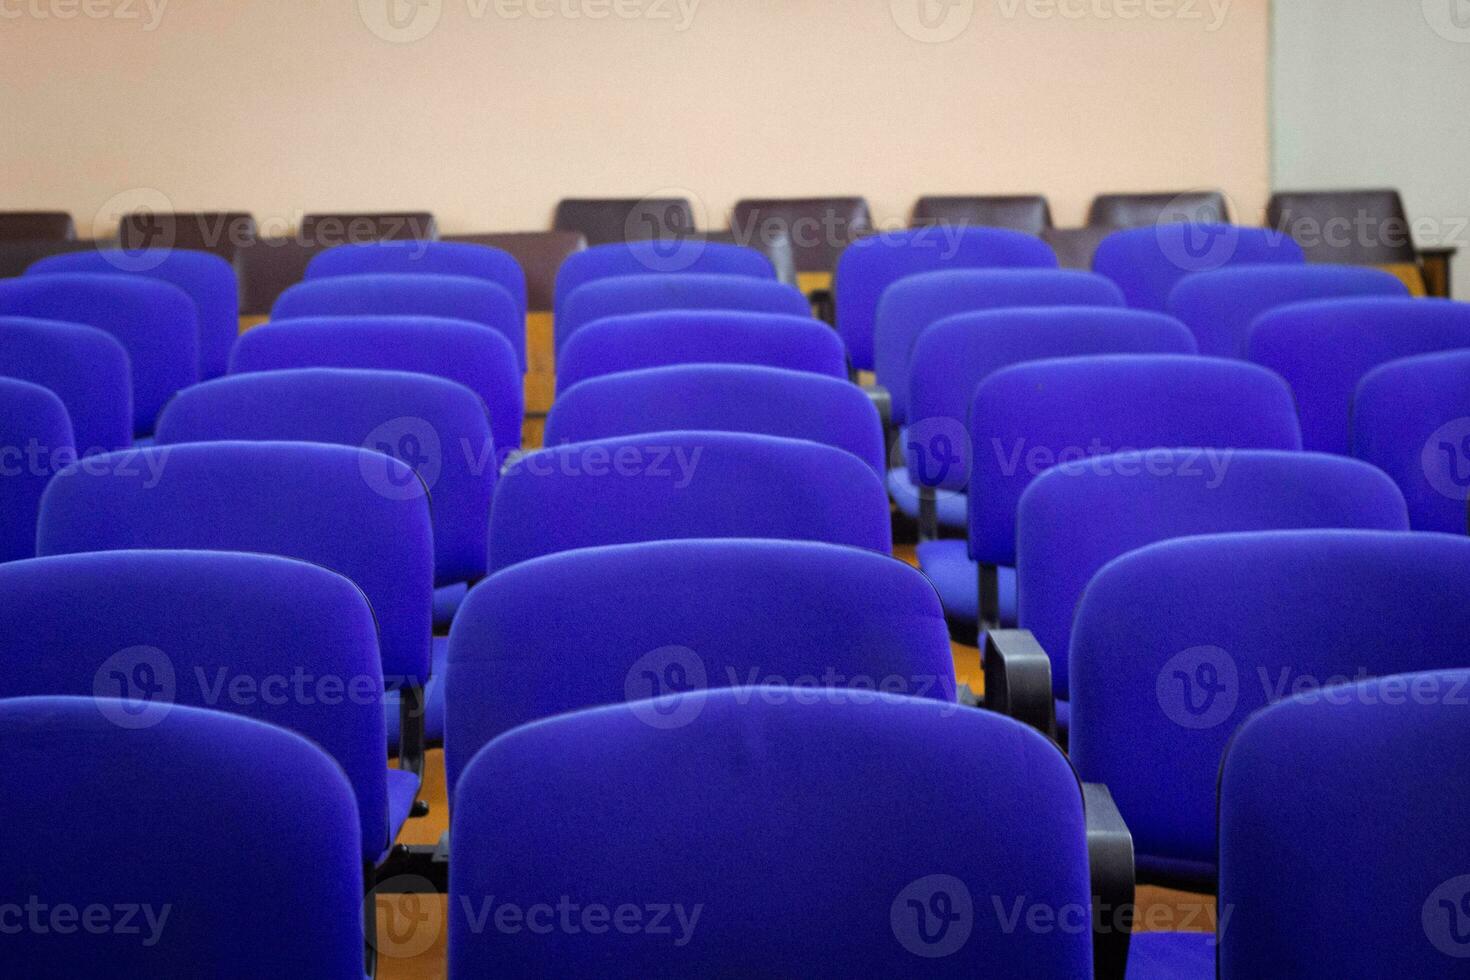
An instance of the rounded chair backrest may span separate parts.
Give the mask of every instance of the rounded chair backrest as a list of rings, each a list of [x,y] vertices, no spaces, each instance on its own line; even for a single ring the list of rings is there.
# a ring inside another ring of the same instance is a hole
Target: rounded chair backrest
[[[514,297],[500,285],[477,277],[418,274],[344,275],[298,283],[282,292],[271,309],[271,320],[329,316],[406,316],[457,319],[480,323],[499,331],[511,343],[522,371],[526,369],[526,320]]]
[[[1188,275],[1215,270],[1228,265],[1273,263],[1302,264],[1306,261],[1299,245],[1282,232],[1224,224],[1168,223],[1113,232],[1099,243],[1093,257],[1092,269],[1118,283],[1131,307],[1165,311],[1173,288]]]
[[[378,622],[384,679],[389,688],[424,679],[428,671],[433,577],[433,545],[427,492],[406,464],[367,449],[312,443],[231,442],[154,447],[93,457],[56,475],[42,499],[36,548],[41,555],[137,549],[242,551],[296,558],[333,570],[355,582],[370,601]]]
[[[239,970],[248,955],[250,972],[356,980],[363,975],[363,882],[356,804],[349,782],[329,755],[296,733],[240,716],[179,706],[148,728],[123,728],[107,717],[93,697],[36,697],[0,701],[0,736],[8,750],[0,781],[8,828],[27,843],[13,850],[0,870],[0,885],[8,896],[36,896],[60,923],[59,910],[72,909],[71,929],[27,929],[6,937],[6,968],[18,976],[88,976],[104,964],[108,976],[220,976]],[[156,855],[161,839],[186,860]],[[312,929],[300,928],[301,910],[312,909]],[[65,818],[43,801],[65,800]]]
[[[1245,357],[1250,326],[1260,315],[1276,307],[1292,303],[1323,299],[1367,296],[1409,298],[1408,290],[1400,279],[1383,270],[1363,267],[1320,265],[1277,265],[1233,266],[1187,276],[1169,293],[1168,310],[1193,330],[1203,354],[1211,356]]]
[[[611,374],[581,382],[560,394],[547,416],[545,438],[547,446],[659,431],[702,430],[754,433],[813,441],[845,450],[859,457],[880,475],[886,470],[882,421],[869,396],[846,380],[775,368],[717,364],[689,364]]]
[[[1244,362],[1173,355],[1110,355],[1027,362],[1001,369],[982,381],[972,403],[971,449],[973,461],[969,507],[971,556],[980,562],[1004,566],[1015,564],[1017,506],[1022,494],[1037,476],[1058,463],[1130,450],[1168,447],[1299,450],[1301,439],[1289,390],[1273,373]]]
[[[1353,455],[1376,466],[1393,478],[1406,498],[1411,525],[1417,530],[1465,533],[1467,526],[1467,499],[1470,495],[1470,350],[1454,350],[1391,361],[1367,372],[1357,386],[1351,416]]]
[[[311,368],[235,375],[206,382],[180,393],[159,418],[158,445],[231,441],[277,441],[330,443],[369,449],[398,460],[412,470],[400,488],[391,481],[401,472],[383,460],[376,471],[362,474],[380,493],[416,495],[425,488],[431,497],[437,585],[445,585],[480,578],[485,570],[487,520],[498,470],[498,460],[483,403],[471,390],[442,378],[406,372]]]
[[[479,395],[488,410],[496,448],[503,452],[520,448],[524,413],[524,384],[515,351],[503,335],[473,322],[429,317],[366,317],[301,318],[265,324],[240,335],[231,358],[230,374],[314,367],[405,371],[434,375],[462,385]]]
[[[846,379],[846,353],[840,338],[825,324],[808,316],[706,310],[676,310],[604,318],[585,325],[570,337],[557,358],[557,386],[562,391],[585,379],[618,372],[691,363],[747,364],[804,371]]]
[[[1256,320],[1249,339],[1249,358],[1278,372],[1292,386],[1300,416],[1306,448],[1346,454],[1351,446],[1349,416],[1355,387],[1369,370],[1389,361],[1424,353],[1470,347],[1470,305],[1441,300],[1352,299],[1304,303],[1273,309]]]
[[[225,373],[231,347],[239,331],[239,287],[233,267],[227,260],[209,252],[170,248],[159,249],[79,251],[45,257],[29,267],[25,275],[78,273],[137,275],[171,284],[184,291],[194,303],[197,315],[199,377],[205,380]]]
[[[154,725],[178,705],[217,709],[288,728],[320,745],[345,771],[358,798],[364,861],[374,862],[389,846],[382,675],[373,610],[355,584],[318,566],[274,556],[219,552],[118,551],[49,557],[0,565],[0,631],[8,638],[0,660],[0,698],[48,695],[118,698],[128,707],[98,705],[122,727]]]
[[[629,275],[592,281],[576,288],[558,308],[554,324],[555,344],[558,355],[575,331],[594,320],[622,315],[670,310],[725,310],[810,316],[810,306],[807,299],[794,287],[774,280],[743,276],[685,273],[671,274]]]
[[[1458,667],[1467,661],[1463,637],[1470,628],[1470,540],[1443,535],[1341,530],[1305,530],[1202,536],[1172,540],[1133,551],[1105,566],[1089,584],[1078,607],[1072,635],[1070,753],[1083,780],[1107,783],[1134,837],[1140,868],[1209,880],[1216,861],[1216,777],[1231,733],[1256,709],[1286,696],[1369,676]]]
[[[468,597],[451,631],[446,688],[454,704],[445,741],[450,796],[464,767],[489,740],[521,724],[573,710],[672,694],[687,700],[682,709],[666,713],[675,723],[695,712],[707,689],[731,687],[747,691],[770,685],[848,687],[882,695],[904,694],[955,701],[953,661],[938,595],[920,572],[896,559],[863,550],[810,542],[727,539],[660,541],[575,550],[534,559],[503,570]],[[578,595],[570,606],[552,597]]]
[[[186,292],[168,283],[140,276],[67,273],[0,280],[0,314],[80,323],[100,329],[116,338],[128,352],[132,371],[134,436],[151,435],[158,412],[175,392],[196,383],[199,377],[199,336],[197,308]]]
[[[1322,454],[1257,450],[1167,448],[1099,457],[1057,466],[1041,474],[1021,496],[1017,513],[1017,552],[1018,626],[1030,630],[1051,658],[1053,688],[1058,698],[1068,698],[1067,654],[1074,611],[1088,581],[1113,558],[1155,542],[1192,535],[1286,529],[1331,528],[1401,531],[1409,530],[1403,496],[1383,472],[1358,461]]]
[[[568,256],[557,270],[554,298],[556,312],[561,314],[566,300],[575,289],[587,283],[603,279],[633,275],[666,274],[715,274],[774,279],[775,271],[770,261],[755,249],[736,245],[682,237],[673,239],[657,239],[596,245]]]
[[[969,410],[979,383],[1000,368],[1032,360],[1107,354],[1194,354],[1196,343],[1186,327],[1169,317],[1151,312],[1125,309],[1056,307],[1050,308],[992,310],[954,315],[934,323],[915,340],[906,384],[910,414],[905,457],[914,485],[961,491],[969,484],[970,468],[962,448],[968,444]]]
[[[0,563],[31,557],[36,554],[37,520],[41,497],[53,474],[72,464],[76,457],[71,425],[66,407],[53,392],[34,383],[0,376],[0,455],[5,465],[0,470]]]
[[[1231,979],[1277,975],[1364,975],[1449,979],[1463,975],[1470,939],[1466,929],[1470,875],[1465,874],[1463,842],[1469,832],[1470,790],[1463,773],[1470,771],[1470,713],[1466,709],[1470,672],[1460,670],[1377,678],[1322,694],[1296,696],[1257,713],[1241,726],[1225,757],[1220,780],[1220,903],[1235,913],[1220,940],[1220,976]],[[1375,910],[1354,933],[1362,948],[1345,950],[1339,929],[1299,906],[1280,907],[1283,894],[1322,894],[1335,889]]]
[[[306,267],[305,279],[310,280],[348,275],[379,274],[432,274],[483,279],[501,286],[510,294],[523,317],[527,308],[527,287],[525,273],[514,257],[503,249],[477,244],[458,242],[400,240],[343,244],[328,249],[315,256]]]
[[[520,458],[502,474],[491,512],[489,568],[492,572],[538,556],[578,548],[662,539],[731,537],[821,541],[890,552],[891,528],[886,490],[871,466],[849,452],[807,441],[744,433],[692,431],[637,434],[543,449]]]
[[[948,225],[939,225],[875,235],[850,244],[840,256],[833,281],[838,330],[847,345],[855,369],[874,370],[876,318],[881,297],[889,286],[910,275],[947,269],[976,268],[1057,268],[1057,258],[1048,245],[1035,236],[1007,229]]]
[[[894,420],[907,421],[907,379],[914,344],[930,325],[956,314],[1012,307],[1123,307],[1123,293],[1106,277],[1074,270],[1048,269],[962,269],[918,274],[899,280],[884,290],[875,314],[874,360],[876,379],[892,395]]]
[[[80,324],[20,317],[0,317],[0,375],[31,382],[52,390],[64,404],[73,427],[75,443],[79,452],[121,450],[132,445],[133,409],[130,359],[125,349],[110,333]]]
[[[611,977],[739,975],[909,975],[920,962],[926,975],[1085,977],[1092,971],[1085,819],[1078,784],[1061,752],[1041,735],[1003,716],[922,699],[878,697],[858,691],[771,688],[759,694],[728,689],[708,692],[697,715],[672,729],[648,722],[668,702],[645,701],[575,713],[520,728],[491,742],[465,770],[455,799],[450,908],[458,910],[449,922],[449,969],[454,976],[596,974]],[[574,903],[617,905],[625,895],[656,896],[673,906],[637,907],[642,918],[657,914],[669,930],[625,927],[590,936],[555,930],[507,932],[473,925],[495,903],[529,906],[545,895],[567,895]],[[1045,931],[1010,927],[993,902],[1009,911],[1021,896],[1081,927]],[[920,835],[909,829],[917,799],[930,814]],[[976,794],[976,786],[1004,786],[1004,793]],[[842,909],[842,929],[831,928],[834,909]]]

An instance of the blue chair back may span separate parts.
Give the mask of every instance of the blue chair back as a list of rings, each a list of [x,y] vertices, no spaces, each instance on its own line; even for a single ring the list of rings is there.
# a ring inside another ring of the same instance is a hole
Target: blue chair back
[[[833,290],[838,329],[846,344],[854,367],[863,370],[875,369],[875,330],[879,303],[886,289],[906,276],[949,269],[978,268],[1057,268],[1057,258],[1049,246],[1035,236],[1007,229],[967,226],[939,225],[880,234],[857,240],[844,249],[837,262]]]
[[[1290,385],[1296,398],[1306,449],[1347,454],[1350,450],[1350,413],[1355,387],[1369,370],[1386,362],[1419,354],[1470,347],[1470,305],[1441,300],[1350,299],[1301,303],[1272,310],[1258,318],[1251,332],[1248,350],[1250,359],[1279,373]]]
[[[347,275],[410,274],[443,275],[482,279],[499,285],[509,293],[523,317],[527,308],[527,284],[525,274],[518,261],[504,249],[472,243],[418,240],[400,240],[343,244],[328,249],[315,256],[307,265],[304,279],[311,280]]]
[[[26,844],[15,848],[0,868],[0,891],[23,902],[34,895],[65,928],[23,929],[5,936],[5,966],[13,975],[31,977],[126,977],[272,975],[361,980],[364,960],[363,883],[356,801],[347,779],[331,757],[297,733],[239,716],[178,705],[148,728],[121,728],[101,710],[109,705],[90,696],[0,699],[0,739],[7,747],[6,765],[0,769],[0,798],[6,799],[6,827]],[[303,910],[311,910],[312,928],[301,928]],[[65,816],[58,815],[56,801],[65,801]],[[164,840],[173,856],[158,852]]]
[[[199,336],[197,308],[186,292],[168,283],[140,276],[60,273],[0,280],[0,315],[41,318],[84,324],[111,334],[125,347],[131,363],[133,395],[133,435],[150,436],[160,409],[176,392],[199,381]]]
[[[795,287],[769,279],[729,275],[683,273],[631,275],[596,280],[576,287],[557,308],[554,326],[555,344],[558,356],[570,337],[581,327],[595,320],[622,315],[672,310],[724,310],[804,316],[811,315],[808,300]]]
[[[762,279],[774,279],[776,274],[771,262],[757,250],[737,245],[681,237],[676,239],[657,239],[596,245],[568,256],[557,270],[554,292],[555,311],[559,314],[563,311],[565,301],[575,289],[589,282],[615,277],[657,274],[679,274],[730,275]]]
[[[80,324],[23,317],[0,317],[0,375],[28,381],[49,389],[61,399],[71,420],[75,444],[81,453],[129,448],[132,443],[133,409],[130,359],[124,347],[109,333]]]
[[[843,378],[847,377],[846,354],[840,338],[827,325],[810,317],[711,310],[677,310],[606,318],[591,322],[571,335],[557,359],[557,385],[560,392],[587,378],[631,370],[694,363],[746,364],[797,370]]]
[[[445,585],[480,578],[485,570],[487,520],[498,471],[498,460],[483,403],[469,389],[438,377],[404,372],[312,368],[235,375],[200,384],[178,395],[159,419],[158,445],[231,441],[274,441],[330,443],[372,450],[405,464],[412,472],[407,476],[383,459],[376,472],[362,474],[380,492],[413,497],[427,489],[432,505],[436,584]],[[402,488],[391,481],[402,475]]]
[[[1131,307],[1165,311],[1174,287],[1187,276],[1237,264],[1304,264],[1306,259],[1300,246],[1285,233],[1266,229],[1207,223],[1168,223],[1113,232],[1099,243],[1093,256],[1092,270],[1117,282]]]
[[[66,407],[52,391],[27,381],[0,377],[0,451],[5,465],[0,468],[0,563],[32,557],[36,554],[37,519],[41,497],[53,474],[72,464],[76,458],[71,425]]]
[[[941,976],[1091,977],[1090,893],[1082,797],[1075,777],[1055,745],[1006,717],[922,699],[870,696],[856,691],[771,688],[758,695],[731,689],[707,692],[696,715],[677,728],[656,727],[647,720],[669,701],[642,701],[567,715],[517,729],[491,742],[466,768],[455,799],[450,907],[485,913],[493,902],[527,907],[552,894],[584,907],[617,906],[631,896],[659,896],[670,930],[616,928],[592,937],[555,929],[517,932],[475,927],[467,914],[450,918],[449,967],[453,976],[862,976]],[[1081,926],[1047,931],[1016,927],[993,907],[994,895],[1009,913],[1020,896]],[[911,832],[915,799],[926,801],[924,832]],[[976,786],[1005,787],[1004,792],[977,795]],[[645,926],[655,910],[637,906]]]

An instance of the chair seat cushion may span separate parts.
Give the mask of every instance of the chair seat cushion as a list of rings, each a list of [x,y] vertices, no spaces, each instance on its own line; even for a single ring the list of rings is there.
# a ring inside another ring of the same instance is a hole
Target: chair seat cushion
[[[890,495],[901,512],[912,519],[917,519],[919,511],[918,490],[905,467],[889,469],[887,476],[887,486]],[[967,527],[967,498],[963,493],[941,489],[936,496],[936,510],[940,526],[962,530]]]
[[[425,732],[426,746],[442,745],[444,730],[444,707],[443,678],[447,663],[448,636],[434,636],[431,642],[431,676],[425,687]],[[387,691],[385,699],[385,709],[389,750],[396,751],[400,736],[400,719],[399,696],[397,691]]]
[[[1154,932],[1135,934],[1131,937],[1126,974],[1127,980],[1208,980],[1215,976],[1215,938],[1212,932]]]
[[[390,836],[389,850],[409,816],[420,790],[420,779],[413,772],[396,768],[389,768],[387,781]],[[380,863],[387,854],[387,848],[378,859]]]
[[[978,564],[969,558],[967,542],[961,540],[940,540],[919,543],[917,551],[920,566],[938,592],[947,617],[960,622],[972,623],[978,621]],[[1001,624],[1008,627],[1016,625],[1016,577],[1014,568],[1001,566],[998,570],[998,584]]]
[[[467,583],[457,583],[435,589],[433,597],[433,627],[435,633],[447,633],[454,617],[468,592]]]

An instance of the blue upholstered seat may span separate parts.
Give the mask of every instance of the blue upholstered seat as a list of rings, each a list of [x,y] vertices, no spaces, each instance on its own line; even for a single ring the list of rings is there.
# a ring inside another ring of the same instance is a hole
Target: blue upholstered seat
[[[1224,224],[1170,222],[1113,232],[1099,243],[1093,257],[1092,270],[1111,279],[1120,286],[1130,307],[1166,311],[1173,288],[1187,276],[1238,264],[1305,264],[1303,249],[1286,234],[1272,230]]]
[[[38,512],[42,495],[53,474],[72,464],[76,458],[70,419],[65,406],[53,391],[27,381],[0,376],[0,447],[4,447],[4,466],[0,470],[0,563],[35,556]]]
[[[795,287],[769,279],[747,276],[697,273],[659,274],[650,273],[598,279],[584,284],[571,291],[558,306],[554,325],[555,345],[558,356],[571,336],[582,326],[603,318],[661,311],[713,310],[810,316],[810,303]]]
[[[775,280],[776,275],[772,264],[764,255],[752,248],[694,238],[656,239],[600,244],[569,255],[557,270],[554,292],[554,309],[559,315],[563,312],[566,299],[580,286],[598,280],[628,276],[669,274],[726,275]]]
[[[0,317],[0,375],[27,381],[46,387],[62,399],[73,426],[78,452],[123,450],[132,444],[133,414],[131,367],[127,351],[110,333],[80,324],[23,317]]]
[[[504,249],[483,245],[459,242],[400,240],[343,244],[328,249],[315,256],[307,265],[304,279],[311,280],[348,275],[407,274],[414,275],[443,275],[481,279],[497,284],[509,293],[522,317],[527,309],[527,286],[525,274],[517,260]]]

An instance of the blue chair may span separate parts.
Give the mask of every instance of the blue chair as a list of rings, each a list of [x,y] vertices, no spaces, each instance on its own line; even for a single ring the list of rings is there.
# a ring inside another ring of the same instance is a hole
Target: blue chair
[[[840,338],[826,325],[810,317],[711,310],[677,310],[606,318],[592,322],[573,333],[556,359],[557,387],[563,391],[582,380],[616,372],[691,363],[747,364],[796,370],[847,378],[846,353]]]
[[[126,350],[131,361],[133,398],[133,432],[136,438],[151,436],[157,415],[165,403],[178,391],[199,381],[199,328],[195,305],[187,293],[168,283],[139,276],[79,274],[53,274],[0,280],[0,316],[19,316],[78,323],[98,328],[116,338]]]
[[[71,424],[66,407],[52,391],[30,382],[0,376],[0,563],[33,557],[36,553],[37,516],[42,494],[52,475],[71,464],[76,458]]]
[[[1237,265],[1186,276],[1170,293],[1167,310],[1191,328],[1199,343],[1202,355],[1244,358],[1251,324],[1261,315],[1274,308],[1292,303],[1335,298],[1370,297],[1409,298],[1407,287],[1396,276],[1377,268],[1323,265],[1276,265]]]
[[[554,326],[555,345],[558,356],[570,337],[581,327],[595,320],[623,315],[671,310],[717,310],[810,316],[809,301],[794,287],[771,279],[713,274],[682,273],[653,275],[631,275],[595,280],[573,290],[557,308]]]
[[[732,275],[760,279],[773,279],[777,276],[770,260],[754,249],[736,245],[680,237],[673,239],[620,242],[596,245],[568,256],[558,268],[554,289],[554,309],[559,314],[563,311],[566,300],[575,289],[589,282],[616,277],[658,274]]]
[[[838,330],[846,343],[854,369],[873,370],[875,366],[875,327],[880,300],[887,288],[906,276],[949,269],[978,268],[1057,268],[1057,259],[1051,248],[1035,236],[1007,229],[940,225],[885,233],[857,240],[843,250],[837,264],[833,286]]]
[[[473,321],[499,331],[511,344],[522,372],[526,370],[526,318],[512,295],[498,284],[477,277],[407,274],[344,275],[302,282],[288,288],[276,299],[271,311],[271,321],[305,318],[356,316],[430,317]]]
[[[305,737],[241,716],[177,705],[149,727],[123,728],[106,715],[115,707],[124,712],[138,702],[110,702],[89,697],[24,697],[0,702],[0,739],[8,748],[0,779],[0,814],[18,842],[0,868],[0,892],[23,903],[32,895],[56,928],[23,929],[5,936],[5,967],[16,977],[117,977],[290,975],[359,980],[364,970],[363,882],[356,801],[349,782],[333,759]],[[303,909],[311,911],[311,928],[302,928]]]
[[[1187,276],[1238,264],[1305,264],[1303,249],[1286,234],[1272,230],[1224,224],[1168,223],[1113,232],[1099,243],[1093,257],[1092,270],[1113,280],[1122,289],[1129,306],[1165,312],[1174,287]]]
[[[906,466],[889,471],[887,486],[901,512],[919,520],[923,537],[937,537],[935,523],[948,528],[966,527],[966,490],[970,478],[967,447],[970,405],[977,385],[999,368],[1030,360],[1102,354],[1194,354],[1195,341],[1185,326],[1162,314],[1098,307],[1074,308],[985,310],[947,317],[931,325],[915,341],[904,388],[911,424],[901,435]],[[933,499],[934,518],[927,516],[928,500]]]
[[[185,292],[194,303],[197,315],[199,378],[206,379],[224,375],[232,343],[239,334],[239,288],[233,266],[222,257],[208,252],[169,248],[158,249],[81,251],[50,256],[30,265],[25,275],[84,274],[118,274],[137,275],[171,284]]]
[[[612,374],[584,381],[563,392],[553,405],[546,420],[546,445],[587,441],[648,432],[695,430],[756,433],[818,442],[851,452],[881,476],[885,468],[882,423],[877,409],[863,391],[846,380],[775,368],[717,364],[689,364]]]
[[[1089,580],[1112,559],[1155,542],[1192,535],[1287,529],[1332,528],[1396,531],[1409,529],[1403,496],[1383,472],[1355,460],[1310,453],[1251,450],[1170,448],[1103,456],[1057,466],[1039,475],[1020,497],[1016,521],[1017,625],[1029,631],[1051,661],[1051,690],[1037,693],[1047,707],[1054,696],[1058,727],[1069,729],[1068,653],[1074,612]]]
[[[1122,292],[1108,279],[1091,273],[1056,269],[962,269],[912,275],[889,286],[880,298],[875,317],[874,354],[876,382],[888,390],[892,401],[892,420],[900,424],[907,422],[908,384],[910,357],[916,341],[933,323],[958,314],[1013,307],[1124,307]]]
[[[28,381],[50,389],[64,404],[74,429],[74,441],[80,453],[125,449],[132,445],[133,413],[130,360],[124,347],[109,333],[80,324],[20,317],[0,317],[0,375]]]
[[[195,551],[117,551],[41,558],[0,565],[0,631],[8,638],[0,662],[0,698],[46,695],[100,696],[135,701],[133,708],[112,713],[121,726],[154,724],[179,705],[220,709],[292,730],[319,745],[340,764],[354,788],[360,814],[362,861],[371,866],[382,860],[413,805],[418,782],[411,772],[386,768],[382,674],[373,612],[355,583],[315,565],[266,555]]]
[[[1368,371],[1381,364],[1413,355],[1470,347],[1470,305],[1441,300],[1352,299],[1295,304],[1271,310],[1259,318],[1251,330],[1248,349],[1250,359],[1279,373],[1292,387],[1300,414],[1305,448],[1346,455],[1350,450],[1350,412],[1355,388]]]
[[[525,274],[517,260],[508,252],[500,248],[470,243],[435,241],[396,240],[344,244],[327,249],[314,257],[307,265],[304,279],[311,280],[349,275],[408,274],[446,275],[487,280],[505,288],[523,317],[527,309],[527,286]]]
[[[1092,976],[1086,819],[1077,782],[1056,746],[1006,718],[928,700],[772,687],[759,694],[721,689],[700,697],[698,712],[679,727],[659,727],[647,719],[684,704],[684,698],[637,702],[570,714],[517,729],[489,743],[466,768],[455,796],[450,907],[494,914],[491,906],[529,909],[555,895],[581,909],[617,910],[625,925],[591,935],[560,930],[476,928],[467,914],[450,918],[449,967],[453,976],[907,976]],[[1009,913],[1018,899],[1064,914],[1075,927],[1048,931],[1007,927],[991,896]],[[912,833],[915,800],[924,800],[924,832]],[[1002,793],[976,795],[976,786],[1005,786]]]
[[[1256,709],[1286,696],[1372,676],[1464,666],[1467,660],[1463,639],[1470,626],[1470,539],[1445,535],[1343,530],[1297,530],[1180,538],[1133,551],[1106,565],[1090,582],[1078,606],[1071,639],[1071,757],[1083,780],[1106,783],[1135,838],[1139,875],[1152,880],[1210,889],[1216,877],[1216,777],[1232,733]],[[1404,766],[1414,765],[1413,756],[1399,755]]]
[[[810,542],[728,539],[661,541],[581,549],[534,559],[500,571],[471,594],[452,630],[446,686],[453,706],[444,746],[450,797],[464,768],[485,743],[519,725],[573,710],[672,693],[688,696],[683,715],[696,711],[706,688],[752,689],[770,685],[844,687],[868,692],[873,697],[907,694],[955,702],[955,678],[947,631],[935,591],[917,570],[892,558],[856,549]],[[578,596],[576,603],[562,603],[560,596]]]
[[[266,323],[241,335],[230,358],[230,374],[314,367],[406,371],[438,376],[462,385],[479,395],[488,410],[496,448],[503,454],[520,448],[524,415],[524,383],[514,348],[503,335],[473,322],[429,317],[360,317],[303,318]]]
[[[1357,386],[1352,409],[1352,454],[1374,465],[1392,477],[1407,499],[1410,524],[1417,530],[1465,534],[1467,521],[1467,499],[1470,495],[1470,349],[1416,356],[1388,362],[1367,372]]]
[[[1134,936],[1134,946],[1154,959],[1147,969],[1130,963],[1128,977],[1211,978],[1225,978],[1292,976],[1462,978],[1470,940],[1465,925],[1470,880],[1462,871],[1467,791],[1462,775],[1470,764],[1465,691],[1470,688],[1470,673],[1460,670],[1384,677],[1285,699],[1252,715],[1239,727],[1224,756],[1219,785],[1220,904],[1232,911],[1223,934]],[[1339,895],[1368,909],[1350,944],[1343,944],[1340,926],[1306,903],[1281,901],[1284,895]]]
[[[1280,379],[1255,366],[1240,362],[1175,355],[1109,355],[1032,361],[1003,368],[982,380],[971,402],[968,542],[944,540],[921,543],[918,560],[939,589],[948,613],[962,622],[977,621],[983,629],[1014,622],[1014,575],[1017,507],[1023,492],[1038,475],[1056,464],[1133,449],[1164,447],[1198,447],[1222,449],[1300,449],[1300,436],[1289,392]],[[919,472],[933,468],[922,443],[910,442],[910,451],[919,456]]]
[[[64,470],[51,481],[41,501],[36,553],[43,555],[139,549],[240,551],[276,555],[315,563],[349,578],[363,591],[377,618],[384,682],[389,689],[408,691],[403,711],[415,720],[403,729],[400,765],[421,773],[421,689],[429,672],[434,548],[427,491],[406,463],[367,449],[313,443],[231,442],[161,446],[99,456]]]
[[[892,547],[888,500],[873,468],[851,453],[808,441],[745,433],[689,431],[640,434],[548,448],[521,457],[502,473],[491,512],[489,570],[493,572],[539,556],[579,548],[664,539],[734,537],[821,541],[889,553]]]

